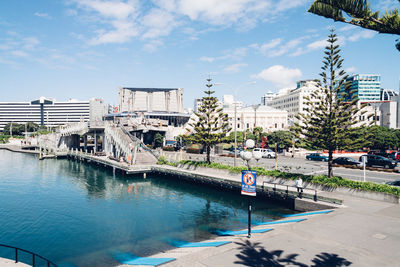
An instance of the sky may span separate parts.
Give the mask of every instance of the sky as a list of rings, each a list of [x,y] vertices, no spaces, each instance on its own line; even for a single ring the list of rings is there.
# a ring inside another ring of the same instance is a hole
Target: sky
[[[59,102],[71,99],[87,100],[91,98],[102,98],[109,104],[118,105],[118,86],[129,87],[184,88],[185,107],[193,107],[194,99],[204,96],[206,78],[211,77],[217,97],[229,94],[248,105],[260,103],[261,96],[269,91],[276,92],[284,88],[294,88],[297,80],[319,78],[322,64],[323,52],[330,29],[335,28],[344,61],[343,68],[350,74],[380,74],[383,88],[399,90],[400,68],[400,52],[395,49],[395,41],[399,36],[378,33],[328,19],[307,12],[311,0],[76,0],[0,0],[0,101],[30,101],[42,96],[56,98]],[[386,10],[400,7],[397,0],[370,1],[374,10]]]

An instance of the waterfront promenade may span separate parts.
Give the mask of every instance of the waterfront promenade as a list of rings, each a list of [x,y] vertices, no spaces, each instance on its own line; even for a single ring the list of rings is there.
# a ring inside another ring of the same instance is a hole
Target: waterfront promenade
[[[346,196],[339,196],[344,198],[346,205],[330,213],[307,216],[307,221],[277,225],[272,227],[272,231],[260,234],[253,234],[249,240],[245,235],[232,237],[218,237],[211,241],[232,241],[232,243],[218,247],[208,248],[179,248],[151,256],[158,258],[177,258],[164,266],[189,266],[193,267],[216,266],[348,266],[398,266],[400,257],[400,227],[400,205]],[[267,228],[258,225],[252,229]],[[330,197],[338,197],[333,192]],[[130,265],[120,265],[126,267]]]
[[[319,192],[319,194],[332,199],[340,199],[344,201],[344,205],[339,205],[332,213],[307,216],[307,220],[302,222],[283,224],[271,226],[272,231],[261,234],[253,234],[251,239],[247,239],[245,235],[233,237],[216,237],[213,241],[232,241],[232,243],[218,247],[210,248],[179,248],[154,255],[151,257],[168,258],[176,258],[165,266],[230,266],[234,265],[255,266],[349,266],[396,266],[400,257],[398,249],[400,245],[400,205],[386,202],[370,200],[336,192]],[[229,175],[226,171],[202,168],[194,169],[179,168],[168,166],[151,165],[152,170],[172,171],[185,176],[195,175],[199,178],[208,176],[236,183],[240,182],[240,175]],[[121,170],[127,171],[127,164],[122,164],[114,161],[116,165],[121,164]],[[87,159],[94,163],[93,158],[82,155]],[[267,228],[260,226],[253,226],[253,229]],[[258,182],[262,182],[262,178]]]

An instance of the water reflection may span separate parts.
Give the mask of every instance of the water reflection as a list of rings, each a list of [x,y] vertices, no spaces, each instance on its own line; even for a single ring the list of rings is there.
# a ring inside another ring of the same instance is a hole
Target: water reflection
[[[137,255],[144,256],[172,248],[166,240],[171,239],[197,241],[213,237],[208,231],[211,228],[233,229],[246,228],[247,208],[247,200],[238,194],[223,192],[213,188],[187,183],[165,176],[160,177],[149,175],[147,179],[115,174],[101,166],[61,159],[54,160],[48,159],[41,161],[32,156],[4,151],[0,151],[0,240],[5,243],[34,251],[59,263],[71,263],[81,266],[112,266],[118,264],[112,256],[115,252],[130,252]],[[260,221],[271,220],[277,213],[289,211],[262,201],[255,201],[253,218]]]

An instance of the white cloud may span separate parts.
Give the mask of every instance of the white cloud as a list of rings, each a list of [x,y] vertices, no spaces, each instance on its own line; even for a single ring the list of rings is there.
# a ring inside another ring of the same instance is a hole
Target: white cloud
[[[138,14],[138,2],[135,0],[131,0],[126,2],[122,1],[83,0],[73,0],[77,5],[79,7],[91,13],[98,15],[102,23],[108,25],[107,29],[100,29],[96,31],[97,36],[89,40],[89,44],[94,45],[109,43],[123,43],[129,41],[131,38],[139,35],[137,23],[135,23],[135,19]]]
[[[11,51],[11,54],[18,57],[27,57],[28,55],[27,53],[21,50],[13,50],[15,51]]]
[[[160,40],[152,40],[150,41],[143,46],[143,50],[147,51],[147,52],[151,53],[155,52],[158,48],[164,45],[164,43]]]
[[[326,39],[322,39],[322,40],[315,41],[307,45],[306,47],[311,50],[314,50],[326,47],[328,44],[327,40]]]
[[[363,30],[354,34],[347,38],[349,41],[353,42],[357,41],[361,39],[368,39],[374,37],[377,33],[375,31],[367,30]]]
[[[214,57],[208,57],[204,56],[200,58],[200,62],[201,61],[212,63],[215,59]]]
[[[41,13],[37,12],[35,13],[34,14],[34,15],[45,19],[52,19],[52,18],[49,14],[45,13]]]
[[[271,82],[277,86],[281,88],[284,87],[288,87],[294,85],[296,80],[300,78],[302,74],[301,70],[296,68],[295,69],[287,68],[281,65],[275,65],[263,70],[259,73],[251,76],[252,78],[256,78],[265,80]]]
[[[145,33],[141,37],[145,39],[150,38],[157,38],[161,36],[166,36],[170,34],[170,32],[179,24],[175,20],[173,15],[163,10],[159,9],[153,9],[146,15],[145,15],[142,21],[142,25],[147,29]]]
[[[27,38],[23,38],[23,42],[24,42],[23,48],[27,50],[32,50],[36,48],[36,46],[40,44],[40,41],[35,37],[25,37]]]
[[[238,72],[243,68],[249,65],[245,63],[238,63],[236,64],[235,64],[228,66],[223,69],[224,72],[229,73],[236,73]]]
[[[261,45],[257,44],[251,44],[249,47],[253,48],[259,51],[260,53],[265,54],[273,48],[274,48],[280,44],[281,44],[282,40],[281,38],[275,38],[277,39],[273,39],[268,42]]]
[[[347,69],[346,67],[345,72],[349,74],[354,73],[355,73],[357,69],[355,69],[357,68],[353,66],[348,68]]]
[[[136,1],[123,2],[119,1],[110,1],[88,0],[80,0],[76,1],[78,5],[83,7],[89,10],[98,12],[101,16],[114,19],[121,20],[127,19],[130,16],[135,12],[135,7]]]
[[[191,21],[202,22],[196,30],[193,29],[188,38],[192,40],[197,40],[198,36],[197,32],[202,32],[209,29],[218,30],[233,26],[240,30],[247,30],[253,28],[260,22],[266,22],[281,13],[287,10],[301,5],[305,0],[280,0],[276,1],[266,0],[231,0],[227,1],[215,0],[154,0],[150,1],[128,0],[68,0],[68,3],[75,6],[67,10],[67,14],[73,16],[77,16],[79,10],[84,18],[89,18],[89,22],[100,22],[103,26],[94,31],[98,35],[90,39],[89,44],[116,43],[121,43],[129,41],[134,37],[142,40],[153,39],[158,39],[163,36],[168,36],[173,30],[182,26],[182,31],[186,30],[188,25]]]
[[[354,29],[358,29],[359,27],[356,26],[351,24],[349,24],[347,25],[342,27],[337,30],[341,32],[352,30]]]

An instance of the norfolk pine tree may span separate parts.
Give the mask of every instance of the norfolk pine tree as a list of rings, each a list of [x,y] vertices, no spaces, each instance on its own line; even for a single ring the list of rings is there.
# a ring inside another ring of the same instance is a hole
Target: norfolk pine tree
[[[211,162],[210,158],[211,148],[215,145],[222,142],[226,135],[229,130],[228,123],[228,116],[222,112],[223,108],[218,108],[218,99],[211,95],[216,92],[211,90],[212,85],[211,83],[211,79],[209,78],[206,85],[207,89],[205,92],[206,96],[202,98],[202,103],[199,109],[195,114],[197,116],[197,120],[188,125],[192,126],[194,131],[187,139],[194,143],[198,143],[203,145],[206,151],[206,161],[209,165]]]
[[[306,104],[305,113],[300,113],[297,118],[302,122],[295,124],[293,128],[297,134],[305,136],[306,141],[308,146],[317,149],[328,150],[329,154],[328,167],[328,176],[333,177],[332,164],[332,156],[333,152],[344,139],[349,132],[351,126],[356,123],[355,119],[357,111],[356,103],[358,99],[354,91],[351,91],[351,85],[346,80],[347,76],[342,69],[343,59],[339,56],[340,49],[336,42],[338,41],[333,29],[327,40],[328,44],[325,48],[321,77],[323,81],[318,81],[318,88],[306,100]]]
[[[398,8],[388,12],[382,16],[379,15],[379,11],[373,12],[370,8],[368,1],[364,0],[315,0],[308,10],[311,13],[338,21],[350,24],[382,33],[400,35],[400,16]],[[400,51],[400,39],[397,40],[396,48]],[[343,14],[344,12],[347,16],[347,19]]]

